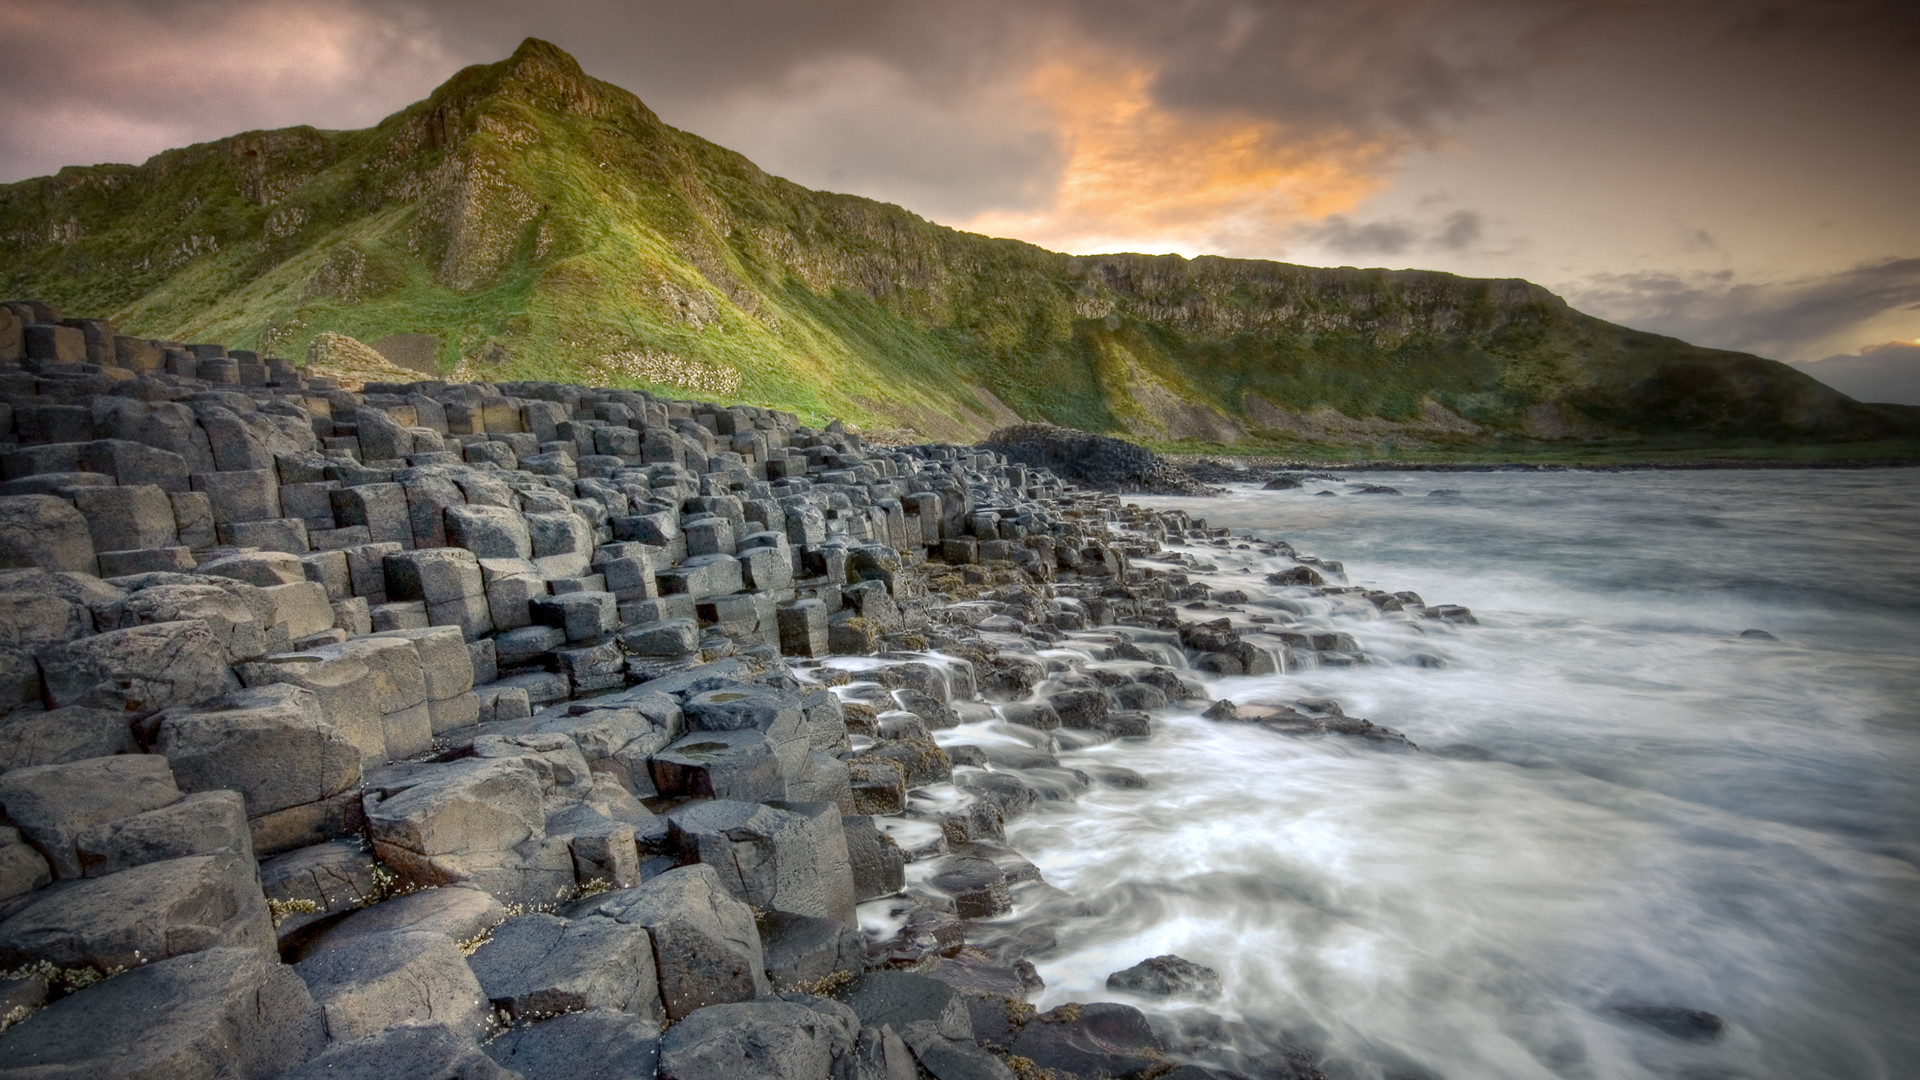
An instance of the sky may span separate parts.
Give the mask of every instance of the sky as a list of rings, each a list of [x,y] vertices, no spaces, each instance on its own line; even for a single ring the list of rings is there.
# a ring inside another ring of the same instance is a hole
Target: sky
[[[1530,278],[1605,319],[1795,363],[1857,397],[1920,404],[1920,19],[1920,4],[1866,0],[880,0],[579,0],[0,0],[0,182],[47,174],[64,165],[140,161],[163,149],[261,127],[363,127],[423,96],[464,65],[502,59],[527,35],[571,51],[589,73],[634,91],[664,118],[800,183],[895,202],[940,223],[1074,252],[1177,252]]]

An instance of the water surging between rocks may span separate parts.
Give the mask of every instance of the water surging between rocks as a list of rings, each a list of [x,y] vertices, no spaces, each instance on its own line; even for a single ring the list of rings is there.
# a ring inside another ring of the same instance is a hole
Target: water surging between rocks
[[[1910,1003],[1920,999],[1920,896],[1912,773],[1920,745],[1913,705],[1920,682],[1914,477],[1895,473],[1446,477],[1459,498],[1313,497],[1357,486],[1311,482],[1303,492],[1238,492],[1224,500],[1156,500],[1345,561],[1352,580],[1472,605],[1483,626],[1399,617],[1359,598],[1265,584],[1297,562],[1234,547],[1173,547],[1161,561],[1250,600],[1212,605],[1241,623],[1257,614],[1297,632],[1351,633],[1367,662],[1241,677],[1180,672],[1239,704],[1331,703],[1406,733],[1420,749],[1338,734],[1304,738],[1175,707],[1160,712],[1152,736],[1066,751],[1061,764],[1095,774],[1139,773],[1145,785],[1098,784],[1074,800],[1046,801],[1008,828],[1009,842],[1084,906],[1051,923],[1059,945],[1035,958],[1048,985],[1038,1005],[1108,998],[1139,1004],[1169,1035],[1169,1049],[1258,1073],[1290,1044],[1311,1048],[1330,1077],[1900,1077],[1920,1065]],[[1214,1002],[1176,1004],[1109,991],[1107,974],[1170,952],[1220,971],[1225,993]],[[939,733],[942,744],[991,744],[1009,729],[981,722]],[[1417,494],[1438,485],[1422,477],[1370,477]]]

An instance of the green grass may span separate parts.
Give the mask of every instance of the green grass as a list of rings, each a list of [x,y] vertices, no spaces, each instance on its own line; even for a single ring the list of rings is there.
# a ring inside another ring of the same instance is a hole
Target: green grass
[[[1628,330],[1579,314],[1537,286],[1424,272],[1311,268],[1247,260],[1136,256],[1074,257],[944,228],[885,203],[805,189],[765,173],[739,155],[667,126],[627,92],[589,78],[553,46],[528,41],[509,61],[462,70],[428,98],[366,130],[260,132],[167,152],[140,166],[97,166],[0,187],[0,293],[54,300],[74,314],[111,316],[129,333],[176,340],[216,340],[297,357],[322,330],[370,341],[402,331],[436,335],[441,368],[497,381],[520,378],[612,382],[690,396],[717,396],[618,373],[604,358],[624,353],[679,357],[710,373],[738,373],[736,400],[953,438],[975,438],[992,426],[979,387],[1026,417],[1169,444],[1195,407],[1248,433],[1235,452],[1302,446],[1260,426],[1258,405],[1411,423],[1430,400],[1486,429],[1478,437],[1352,437],[1322,448],[1329,455],[1684,453],[1674,443],[1747,454],[1751,444],[1913,442],[1920,428],[1911,416],[1862,406],[1781,365]],[[1580,443],[1529,438],[1542,414],[1588,440]]]

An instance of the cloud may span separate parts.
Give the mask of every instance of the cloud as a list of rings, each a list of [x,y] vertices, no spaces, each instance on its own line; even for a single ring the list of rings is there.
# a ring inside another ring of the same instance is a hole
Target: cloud
[[[1797,362],[1794,367],[1861,401],[1891,403],[1920,406],[1920,341],[1909,342],[1890,342],[1864,349],[1857,353],[1831,356],[1818,361]]]
[[[1885,339],[1888,329],[1875,334],[1875,327],[1920,326],[1920,258],[1900,258],[1865,264],[1838,273],[1771,284],[1738,282],[1730,271],[1694,276],[1657,273],[1595,276],[1566,292],[1574,305],[1613,321],[1707,345],[1799,361],[1811,360],[1875,336]]]
[[[1448,123],[1496,99],[1541,64],[1585,0],[1546,9],[1517,0],[1187,0],[953,0],[939,5],[870,0],[722,0],[701,4],[592,0],[535,5],[499,0],[13,0],[0,10],[0,63],[17,75],[1,84],[0,180],[47,173],[64,164],[141,159],[165,148],[254,128],[303,123],[361,127],[423,95],[462,64],[498,60],[529,34],[572,50],[589,72],[637,92],[667,120],[721,142],[802,183],[880,197],[950,222],[1079,250],[1122,245],[1271,255],[1291,224],[1344,212],[1382,186],[1408,149],[1443,142]]]
[[[1415,251],[1439,252],[1462,252],[1478,244],[1483,235],[1484,221],[1481,213],[1461,208],[1450,213],[1438,223],[1428,225],[1401,218],[1360,222],[1343,215],[1333,215],[1320,222],[1300,227],[1293,231],[1291,241],[1305,250],[1329,253],[1341,257],[1366,258],[1398,256]]]

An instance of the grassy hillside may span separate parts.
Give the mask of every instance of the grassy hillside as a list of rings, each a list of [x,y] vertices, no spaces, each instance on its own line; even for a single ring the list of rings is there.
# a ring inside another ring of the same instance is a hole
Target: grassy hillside
[[[402,333],[433,335],[439,370],[462,378],[572,378],[768,404],[951,439],[976,436],[1013,414],[1163,442],[1197,440],[1254,446],[1403,444],[1444,450],[1538,440],[1815,442],[1912,438],[1910,418],[1856,402],[1783,365],[1624,329],[1578,313],[1537,285],[1424,272],[1310,268],[1260,261],[1126,255],[1075,257],[940,227],[892,205],[806,189],[765,173],[741,156],[665,125],[632,94],[588,77],[559,49],[530,39],[508,61],[461,71],[427,98],[365,131],[262,131],[164,153],[139,166],[102,165],[0,187],[0,293],[54,300],[76,313],[107,314],[141,336],[220,341],[296,356],[323,330],[371,341]]]

